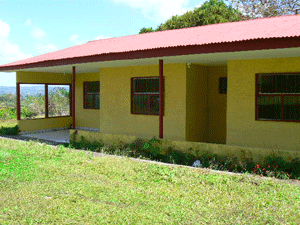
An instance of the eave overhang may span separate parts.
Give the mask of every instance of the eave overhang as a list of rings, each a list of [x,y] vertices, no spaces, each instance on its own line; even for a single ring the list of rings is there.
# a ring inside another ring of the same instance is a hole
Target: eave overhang
[[[153,58],[175,56],[192,55],[214,53],[219,53],[238,52],[259,50],[276,49],[282,49],[300,47],[300,37],[284,37],[279,38],[272,38],[262,39],[246,40],[234,42],[218,43],[201,45],[178,46],[174,47],[160,48],[143,50],[124,52],[111,53],[87,56],[70,58],[64,58],[57,60],[51,60],[43,61],[32,63],[0,67],[0,72],[9,71],[14,71],[31,68],[52,67],[66,65],[85,64],[83,63],[101,62],[121,60],[127,60],[140,59]]]

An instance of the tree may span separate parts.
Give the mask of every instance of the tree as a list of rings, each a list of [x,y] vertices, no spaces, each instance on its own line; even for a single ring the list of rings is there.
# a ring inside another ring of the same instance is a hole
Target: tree
[[[299,9],[300,12],[300,0],[227,0],[229,3],[233,5],[236,9],[240,10],[247,19],[250,19],[264,17],[269,17],[283,15],[288,15],[297,14]]]
[[[149,32],[166,30],[183,28],[190,27],[219,23],[229,22],[242,20],[243,16],[241,12],[231,6],[227,6],[223,1],[219,0],[209,0],[204,3],[201,7],[196,8],[192,11],[189,11],[181,16],[177,15],[174,16],[170,19],[158,26],[157,30],[153,30],[152,27],[148,28],[142,28],[139,33],[144,33]]]
[[[144,33],[154,32],[155,30],[154,31],[152,27],[147,28],[145,27],[141,29],[139,33],[139,34]]]

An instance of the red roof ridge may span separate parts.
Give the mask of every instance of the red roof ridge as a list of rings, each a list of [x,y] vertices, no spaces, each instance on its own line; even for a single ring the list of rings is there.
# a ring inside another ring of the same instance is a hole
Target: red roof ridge
[[[5,64],[0,66],[0,71],[10,68],[20,68],[26,64],[34,66],[38,63],[45,62],[47,66],[59,64],[49,62],[69,63],[71,59],[85,60],[87,62],[97,55],[97,60],[103,61],[117,59],[123,59],[122,57],[128,58],[128,53],[137,54],[129,57],[136,58],[142,58],[153,57],[152,53],[158,52],[162,55],[170,55],[169,49],[173,48],[181,48],[198,47],[207,48],[204,46],[218,44],[221,49],[219,45],[224,43],[224,47],[229,45],[225,43],[238,43],[254,40],[259,40],[263,43],[262,39],[273,39],[281,44],[274,45],[269,41],[269,49],[282,48],[300,47],[300,42],[298,41],[300,37],[300,15],[287,15],[281,16],[254,19],[205,25],[201,26],[168,30],[138,34],[94,40],[83,44],[77,45],[25,59]],[[297,37],[290,43],[279,39]],[[246,52],[246,49],[254,49],[255,42],[252,45],[241,49]],[[237,51],[233,44],[232,48],[226,47],[226,51]],[[150,56],[142,51],[151,51]],[[204,52],[204,50],[195,51],[200,54]],[[188,51],[180,54],[192,54]],[[177,55],[175,49],[171,53]],[[264,44],[262,48],[267,48]]]
[[[138,34],[133,34],[117,37],[106,38],[97,40],[92,40],[87,42],[86,44],[95,42],[100,41],[107,40],[111,40],[121,38],[132,37],[136,36],[143,35],[155,34],[165,32],[178,31],[186,29],[196,29],[200,27],[204,27],[211,26],[209,27],[216,26],[220,26],[224,24],[240,23],[251,22],[257,20],[265,20],[274,19],[280,17],[280,18],[285,17],[293,17],[300,16],[300,14],[296,14],[292,15],[283,15],[267,17],[256,18],[252,19],[236,21],[228,22],[217,23],[213,24],[201,25],[192,27],[188,27],[175,29],[165,30],[150,32]]]

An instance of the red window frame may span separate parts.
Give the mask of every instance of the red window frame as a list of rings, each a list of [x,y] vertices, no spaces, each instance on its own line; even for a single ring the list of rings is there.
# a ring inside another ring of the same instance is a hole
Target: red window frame
[[[154,93],[149,92],[147,93],[134,93],[134,80],[137,79],[155,79],[159,80],[159,76],[154,76],[150,77],[132,77],[131,80],[131,114],[148,115],[154,115],[158,116],[159,114],[159,107],[157,113],[151,113],[150,107],[150,96],[157,96],[159,99],[159,91]],[[140,96],[138,95],[147,96],[147,112],[145,113],[139,113],[134,111],[134,96]],[[164,80],[163,78],[163,82],[164,84]]]
[[[24,84],[28,84],[45,85],[45,117],[41,118],[37,118],[27,119],[30,120],[36,120],[52,118],[69,117],[73,116],[72,115],[72,97],[71,97],[73,92],[71,84],[67,83],[31,83],[17,82],[16,86],[17,90],[16,89],[17,101],[17,120],[25,120],[21,118],[21,94],[20,85]],[[61,116],[49,116],[49,105],[48,86],[50,85],[67,85],[69,86],[70,94],[69,98],[70,106],[70,113],[69,115]]]
[[[259,93],[259,76],[262,75],[299,75],[300,77],[300,72],[296,73],[290,73],[286,72],[284,73],[260,73],[256,74],[255,81],[255,90],[256,88],[255,95],[255,120],[260,121],[264,121],[283,122],[300,122],[300,120],[294,120],[284,119],[284,97],[289,96],[300,96],[300,93]],[[258,101],[261,96],[280,97],[281,113],[281,118],[279,119],[267,119],[259,118],[259,105]]]
[[[87,82],[83,82],[84,95],[83,106],[84,109],[100,109],[100,81],[85,81]],[[97,105],[95,104],[93,106],[94,107],[87,107],[87,95],[92,95],[93,97],[94,103],[95,103],[96,100],[95,101],[95,96],[98,95],[99,95],[99,108],[94,106]],[[89,83],[99,83],[99,92],[91,93],[87,93],[86,87],[86,83],[87,84]]]

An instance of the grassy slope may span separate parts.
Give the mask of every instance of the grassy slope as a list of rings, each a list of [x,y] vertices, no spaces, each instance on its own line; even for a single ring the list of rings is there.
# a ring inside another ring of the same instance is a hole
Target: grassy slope
[[[1,119],[0,117],[0,128],[1,126],[6,127],[13,127],[17,125],[17,119]]]
[[[172,167],[161,165],[131,161],[127,158],[117,157],[96,157],[64,148],[54,148],[33,142],[18,142],[0,139],[0,224],[48,223],[63,224],[75,223],[86,224],[103,223],[164,224],[177,223],[184,224],[215,223],[228,224],[267,224],[281,224],[298,223],[300,219],[300,190],[299,186],[279,183],[271,180],[261,179],[246,175],[238,176],[223,175],[211,172],[207,170],[181,167]]]

